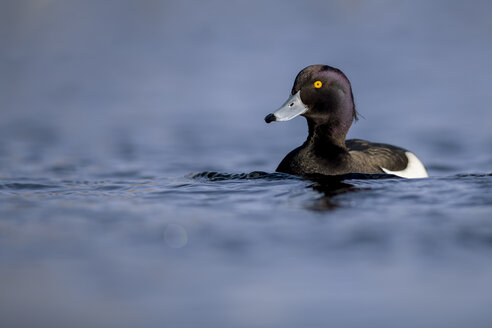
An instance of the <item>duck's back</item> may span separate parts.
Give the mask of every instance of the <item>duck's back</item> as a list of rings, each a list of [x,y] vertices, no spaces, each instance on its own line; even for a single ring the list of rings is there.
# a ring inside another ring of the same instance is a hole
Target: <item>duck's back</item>
[[[372,171],[367,173],[386,173],[395,175],[406,178],[423,178],[428,176],[425,168],[419,159],[411,152],[405,149],[388,144],[378,143],[374,143],[358,139],[346,140],[346,146],[350,154],[352,170],[363,172]]]
[[[388,144],[378,143],[374,143],[358,139],[351,139],[345,141],[346,147],[344,150],[335,152],[331,150],[321,149],[314,151],[307,142],[302,146],[295,149],[286,156],[278,166],[277,171],[295,175],[308,176],[312,174],[337,175],[352,173],[367,173],[371,174],[382,173],[391,174],[406,178],[422,178],[428,176],[424,166],[416,156],[408,150]]]

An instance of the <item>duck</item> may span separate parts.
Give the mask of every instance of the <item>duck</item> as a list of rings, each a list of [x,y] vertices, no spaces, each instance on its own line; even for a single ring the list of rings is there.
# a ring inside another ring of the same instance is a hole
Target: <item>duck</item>
[[[302,145],[288,153],[278,166],[276,171],[302,177],[312,175],[335,176],[355,173],[372,174],[389,174],[408,179],[429,177],[426,168],[417,156],[409,150],[389,144],[371,142],[359,139],[352,139],[346,140],[346,136],[353,122],[358,119],[351,84],[348,78],[340,69],[325,65],[311,65],[301,70],[296,77],[291,93],[287,100],[279,109],[265,117],[265,123],[288,121],[298,116],[303,116],[307,120],[308,128],[308,137]]]

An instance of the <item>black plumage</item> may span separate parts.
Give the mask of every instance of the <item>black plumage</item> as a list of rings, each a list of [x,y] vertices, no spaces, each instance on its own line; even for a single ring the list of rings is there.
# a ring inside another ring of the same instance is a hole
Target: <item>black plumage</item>
[[[265,118],[266,122],[288,120],[298,115],[304,116],[308,123],[309,132],[307,140],[299,147],[290,152],[280,163],[276,171],[301,176],[308,176],[313,174],[332,175],[339,175],[353,173],[386,173],[383,169],[391,171],[402,171],[406,169],[409,163],[408,150],[391,145],[380,143],[374,143],[357,139],[344,140],[352,123],[357,116],[350,82],[343,72],[335,68],[325,65],[313,65],[305,68],[297,76],[289,100],[279,110]],[[421,167],[426,176],[425,168]]]

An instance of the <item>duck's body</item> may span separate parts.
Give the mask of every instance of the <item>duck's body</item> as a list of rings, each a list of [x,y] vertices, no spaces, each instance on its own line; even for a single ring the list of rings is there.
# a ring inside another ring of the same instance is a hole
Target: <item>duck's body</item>
[[[371,143],[367,141],[358,139],[350,139],[345,142],[346,148],[328,148],[316,149],[319,148],[306,140],[306,143],[290,152],[282,161],[275,171],[301,176],[313,174],[334,175],[339,175],[351,173],[384,173],[391,174],[406,178],[422,178],[428,176],[424,166],[413,153],[402,148],[386,144],[378,143]]]
[[[300,176],[306,176],[314,174],[337,175],[352,173],[385,173],[392,174],[406,178],[422,178],[428,176],[424,166],[416,156],[408,150],[387,144],[375,143],[357,139],[344,140],[352,121],[356,118],[356,114],[350,82],[340,70],[324,65],[314,65],[306,68],[299,73],[296,79],[291,96],[285,104],[273,114],[269,114],[265,119],[268,123],[272,121],[284,121],[289,120],[298,115],[304,115],[308,121],[309,135],[304,144],[290,152],[279,164],[277,171]]]

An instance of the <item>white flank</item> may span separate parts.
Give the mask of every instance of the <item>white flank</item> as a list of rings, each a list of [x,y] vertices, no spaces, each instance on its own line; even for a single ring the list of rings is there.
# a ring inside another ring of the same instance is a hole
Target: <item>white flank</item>
[[[407,166],[404,170],[398,171],[391,171],[382,167],[381,168],[385,173],[411,179],[414,178],[424,178],[428,177],[427,171],[422,163],[414,154],[410,152],[406,152],[405,154],[408,158],[408,162]]]

